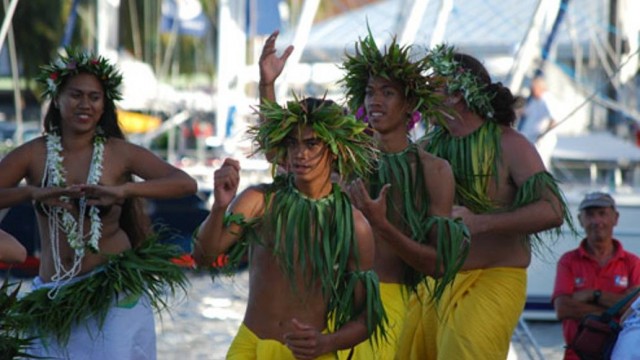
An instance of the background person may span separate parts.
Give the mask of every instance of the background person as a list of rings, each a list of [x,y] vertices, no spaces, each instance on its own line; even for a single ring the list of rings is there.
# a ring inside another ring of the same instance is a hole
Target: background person
[[[557,141],[556,131],[553,129],[559,120],[559,107],[555,100],[553,95],[548,90],[547,84],[543,77],[538,76],[533,79],[530,89],[531,93],[525,105],[518,125],[518,129],[529,141],[535,145],[546,167],[550,168],[552,152],[556,145]]]
[[[613,198],[607,193],[595,192],[586,195],[579,206],[579,221],[586,234],[579,247],[562,255],[558,263],[554,289],[552,300],[558,319],[562,321],[563,334],[566,344],[571,344],[576,334],[581,318],[588,314],[600,314],[623,298],[627,294],[640,285],[640,259],[635,255],[624,250],[622,244],[613,237],[613,231],[618,221],[619,215]],[[573,360],[580,359],[572,349],[566,349],[564,359]]]

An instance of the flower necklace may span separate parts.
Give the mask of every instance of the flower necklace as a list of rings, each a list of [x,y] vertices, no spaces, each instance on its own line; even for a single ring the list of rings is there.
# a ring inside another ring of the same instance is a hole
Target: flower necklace
[[[80,270],[80,265],[85,253],[85,247],[91,251],[97,253],[99,249],[98,242],[101,237],[102,223],[99,213],[99,209],[95,206],[89,206],[90,228],[88,234],[84,235],[84,222],[87,205],[86,197],[81,197],[79,201],[78,210],[78,221],[67,209],[60,207],[52,207],[46,211],[49,222],[49,232],[55,271],[52,281],[59,283],[73,278]],[[46,134],[47,158],[42,183],[42,187],[66,187],[65,170],[63,164],[61,137],[55,134]],[[98,184],[102,174],[105,138],[99,135],[94,137],[93,144],[93,152],[88,176],[86,184],[93,185]],[[75,250],[73,266],[69,269],[65,269],[61,261],[59,250],[60,232],[64,233],[70,246]],[[69,202],[69,198],[63,196],[62,201]],[[88,238],[86,244],[84,238]]]

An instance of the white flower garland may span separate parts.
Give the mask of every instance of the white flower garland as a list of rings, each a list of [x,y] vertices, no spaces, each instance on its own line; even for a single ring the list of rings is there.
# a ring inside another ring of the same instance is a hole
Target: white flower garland
[[[70,280],[79,273],[81,262],[85,254],[85,248],[89,248],[93,252],[99,252],[98,244],[102,234],[102,223],[99,213],[99,209],[95,206],[89,206],[90,228],[88,234],[84,235],[84,220],[87,207],[87,199],[83,197],[79,199],[78,220],[67,210],[61,207],[54,207],[45,210],[48,216],[49,224],[49,233],[55,270],[56,274],[52,277],[52,281],[59,283]],[[55,134],[47,134],[46,140],[47,152],[47,158],[42,183],[42,187],[66,187],[65,169],[63,165],[61,138]],[[101,136],[94,136],[93,152],[88,176],[86,184],[93,185],[98,184],[102,174],[105,138]],[[59,252],[60,231],[65,234],[68,242],[75,252],[73,266],[69,269],[64,268]],[[63,198],[64,201],[69,202],[69,198]],[[84,242],[88,236],[88,242]]]

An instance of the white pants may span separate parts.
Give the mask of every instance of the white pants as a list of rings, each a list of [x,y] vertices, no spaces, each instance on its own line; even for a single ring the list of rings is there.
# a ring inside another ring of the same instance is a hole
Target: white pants
[[[156,343],[155,324],[153,310],[147,297],[143,296],[138,299],[136,304],[131,307],[119,307],[115,303],[107,314],[102,328],[100,330],[95,316],[73,327],[70,334],[67,346],[62,346],[53,338],[43,338],[35,340],[26,353],[47,358],[77,360],[156,360]]]

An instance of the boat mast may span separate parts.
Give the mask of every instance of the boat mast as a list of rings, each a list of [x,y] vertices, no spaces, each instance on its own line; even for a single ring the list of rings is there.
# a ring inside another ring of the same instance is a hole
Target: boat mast
[[[13,0],[10,4],[7,0],[3,0],[3,3],[5,11],[5,16],[0,34],[0,49],[3,47],[5,38],[8,36],[8,43],[11,69],[14,93],[14,102],[16,121],[16,132],[18,144],[21,144],[23,140],[23,128],[22,105],[22,100],[21,89],[19,81],[19,71],[18,67],[13,29],[11,25],[13,15],[18,2],[18,0]]]

